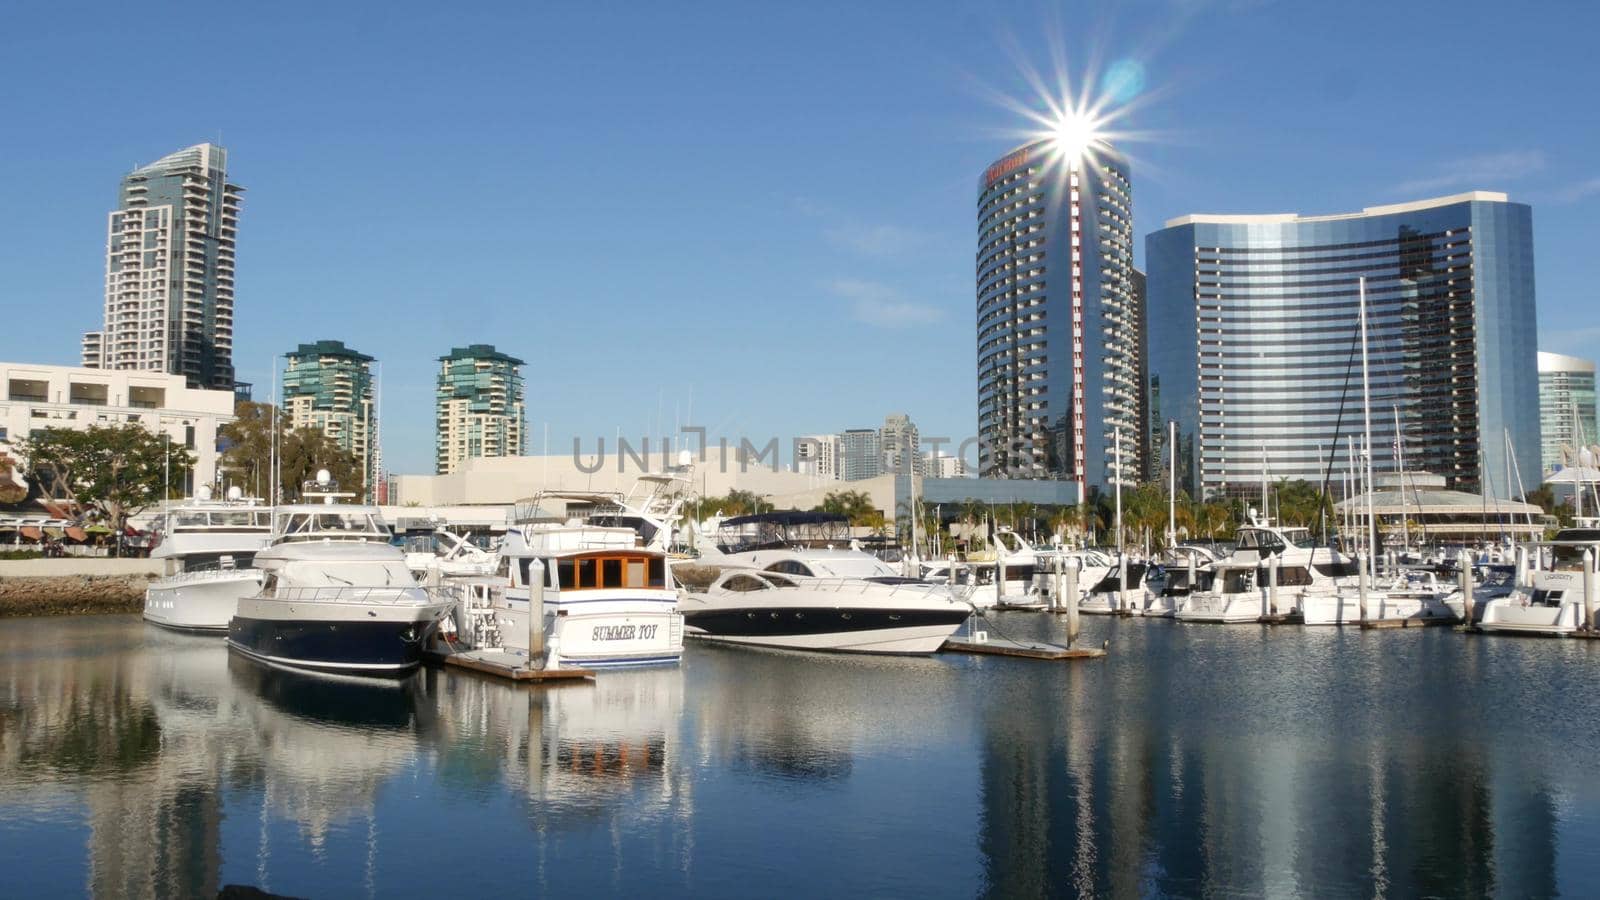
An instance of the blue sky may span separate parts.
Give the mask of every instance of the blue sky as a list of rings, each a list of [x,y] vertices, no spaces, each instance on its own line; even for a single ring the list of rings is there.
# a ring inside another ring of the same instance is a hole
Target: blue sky
[[[1335,212],[1474,189],[1501,190],[1534,206],[1539,317],[1544,350],[1600,354],[1594,246],[1600,237],[1600,122],[1595,99],[1600,8],[1592,4],[1218,2],[1151,0],[1115,4],[981,3],[396,3],[95,6],[36,3],[7,11],[0,42],[0,360],[76,364],[80,333],[100,324],[105,220],[123,172],[181,147],[221,137],[246,196],[240,231],[235,366],[266,396],[274,357],[302,341],[337,338],[383,361],[386,460],[393,472],[431,471],[434,360],[455,345],[487,341],[525,359],[534,453],[548,423],[553,451],[621,430],[635,436],[690,418],[720,433],[760,439],[878,424],[886,412],[908,411],[927,435],[969,436],[975,420],[972,262],[976,181],[985,166],[1021,140],[1029,123],[1001,98],[1043,109],[1028,72],[1093,79],[1116,64],[1142,72],[1143,88],[1126,111],[1139,236],[1184,213]]]

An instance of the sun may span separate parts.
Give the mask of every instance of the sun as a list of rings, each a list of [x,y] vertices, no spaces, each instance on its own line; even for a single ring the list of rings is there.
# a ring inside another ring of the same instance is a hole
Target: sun
[[[1108,148],[1100,124],[1093,116],[1074,110],[1066,109],[1050,125],[1049,136],[1055,151],[1061,158],[1075,165],[1096,152]]]

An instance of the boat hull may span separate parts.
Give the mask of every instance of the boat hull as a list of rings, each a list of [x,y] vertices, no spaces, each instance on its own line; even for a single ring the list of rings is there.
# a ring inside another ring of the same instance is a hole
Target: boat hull
[[[970,611],[961,607],[935,610],[800,607],[751,607],[685,612],[689,636],[707,641],[798,650],[909,655],[924,655],[937,652],[947,639],[966,621]]]
[[[683,650],[684,618],[665,604],[663,609],[580,613],[570,613],[547,605],[544,618],[547,649],[553,654],[554,668],[604,669],[678,664]],[[505,649],[526,654],[528,650],[528,604],[524,601],[512,600],[495,608],[496,623]]]
[[[258,598],[241,599],[238,612],[230,622],[227,641],[230,649],[263,662],[307,670],[372,675],[401,674],[421,664],[424,631],[446,611],[448,604],[402,605],[287,601]]]
[[[1557,636],[1567,636],[1578,630],[1583,622],[1583,607],[1575,602],[1564,602],[1556,606],[1527,604],[1519,595],[1490,602],[1484,608],[1479,626],[1482,631]]]
[[[174,630],[226,634],[240,599],[255,593],[261,584],[261,573],[251,568],[163,578],[154,582],[146,590],[143,618],[150,623]]]
[[[1173,615],[1178,621],[1219,624],[1243,624],[1260,622],[1263,612],[1263,605],[1261,597],[1251,594],[1226,595],[1222,596],[1195,594],[1189,596]]]

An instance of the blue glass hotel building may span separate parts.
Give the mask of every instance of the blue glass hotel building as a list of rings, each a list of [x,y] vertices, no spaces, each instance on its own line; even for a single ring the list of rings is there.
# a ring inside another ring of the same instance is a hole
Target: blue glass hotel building
[[[978,184],[978,250],[976,256],[976,313],[979,465],[981,477],[1072,481],[1080,498],[1121,478],[1129,485],[1139,480],[1146,426],[1142,414],[1143,315],[1133,262],[1131,187],[1126,160],[1104,146],[1080,157],[1064,155],[1049,139],[1020,147],[989,166]],[[1120,431],[1123,467],[1117,471],[1115,445]]]
[[[1505,497],[1516,489],[1505,473],[1518,470],[1529,490],[1540,480],[1540,432],[1531,208],[1499,193],[1476,192],[1370,209],[1348,215],[1193,215],[1175,219],[1146,238],[1151,383],[1161,389],[1153,420],[1178,422],[1178,476],[1192,494],[1254,496],[1265,468],[1271,480],[1303,479],[1320,485],[1332,455],[1331,490],[1339,491],[1350,439],[1361,440],[1363,423],[1357,280],[1366,277],[1374,471],[1391,470],[1402,438],[1407,469],[1445,476],[1448,487]],[[1515,468],[1509,468],[1506,437],[1515,449]]]

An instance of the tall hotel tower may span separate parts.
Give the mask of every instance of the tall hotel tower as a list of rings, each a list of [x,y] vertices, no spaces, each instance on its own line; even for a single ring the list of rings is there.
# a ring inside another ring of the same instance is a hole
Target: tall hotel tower
[[[474,458],[523,455],[525,445],[525,410],[523,381],[520,371],[523,361],[498,351],[492,345],[474,344],[441,357],[436,396],[436,474],[448,474],[459,469],[466,460]]]
[[[976,268],[979,464],[982,477],[1075,481],[1080,496],[1115,483],[1135,484],[1142,476],[1140,461],[1149,430],[1140,413],[1144,346],[1142,303],[1133,263],[1131,190],[1126,159],[1102,145],[1082,154],[1062,151],[1052,139],[1020,147],[989,166],[979,183]],[[1120,432],[1121,473],[1114,462]]]
[[[235,245],[243,188],[227,181],[225,149],[206,142],[174,153],[123,177],[118,206],[109,217],[103,330],[84,335],[82,359],[85,367],[119,370],[149,370],[185,376],[190,387],[234,390],[233,348]]]
[[[1540,417],[1531,210],[1499,193],[1475,192],[1336,215],[1193,215],[1175,219],[1146,238],[1152,380],[1160,380],[1160,407],[1151,417],[1179,425],[1179,479],[1196,495],[1255,496],[1265,470],[1271,481],[1302,479],[1337,491],[1363,436],[1362,367],[1358,310],[1361,278],[1365,277],[1373,462],[1379,473],[1396,467],[1401,448],[1407,470],[1439,474],[1454,489],[1505,497],[1516,492],[1516,475],[1529,490],[1540,482]]]

